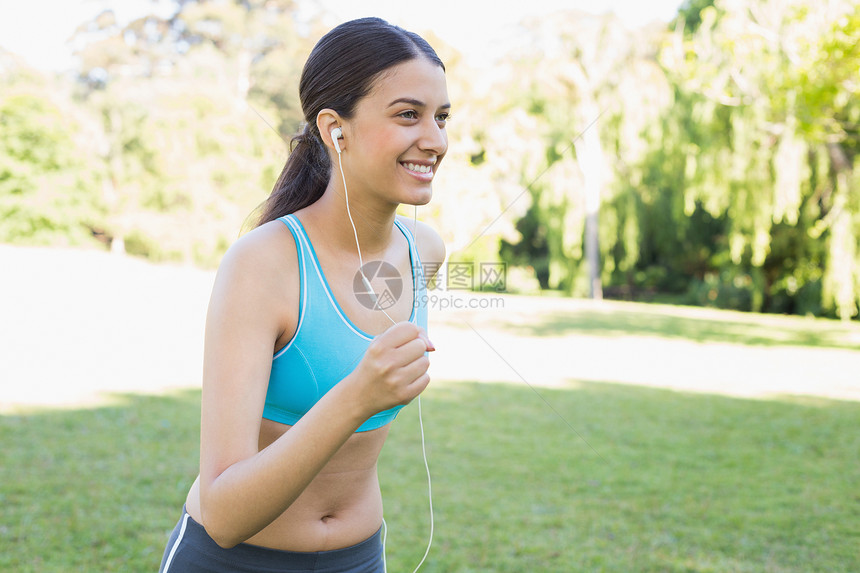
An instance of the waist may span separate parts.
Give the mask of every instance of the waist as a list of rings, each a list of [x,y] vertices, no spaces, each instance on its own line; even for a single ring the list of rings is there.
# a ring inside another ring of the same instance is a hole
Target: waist
[[[383,515],[383,504],[375,469],[370,471],[349,471],[341,473],[318,475],[285,512],[264,529],[248,540],[248,543],[280,549],[305,552],[331,550],[353,545],[367,538],[381,526]]]
[[[375,466],[371,469],[337,471],[319,474],[287,509],[281,515],[252,537],[246,540],[245,544],[283,551],[308,552],[328,551],[351,546],[368,538],[381,526],[383,514],[382,499]],[[202,523],[198,479],[193,485],[186,499],[186,511],[197,523]]]
[[[222,548],[206,533],[205,528],[185,510],[179,524],[185,522],[182,542],[194,547],[196,551],[229,563],[251,565],[262,568],[282,569],[288,567],[292,570],[318,570],[323,567],[332,570],[352,571],[357,564],[370,564],[382,559],[382,527],[377,528],[373,534],[352,545],[336,549],[316,551],[293,551],[260,546],[249,542],[243,543],[229,549]]]

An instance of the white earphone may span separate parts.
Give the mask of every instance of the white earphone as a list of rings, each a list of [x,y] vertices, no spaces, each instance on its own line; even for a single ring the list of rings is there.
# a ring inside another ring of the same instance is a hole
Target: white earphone
[[[330,133],[332,138],[333,144],[337,153],[340,154],[341,150],[338,139],[342,137],[343,133],[341,127],[335,127]]]

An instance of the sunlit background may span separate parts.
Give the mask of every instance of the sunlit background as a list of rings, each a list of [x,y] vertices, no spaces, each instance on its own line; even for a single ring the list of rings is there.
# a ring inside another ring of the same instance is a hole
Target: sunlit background
[[[304,58],[321,33],[343,20],[373,13],[427,35],[448,63],[450,89],[455,105],[450,159],[437,180],[438,193],[420,216],[440,228],[453,260],[507,264],[507,291],[663,301],[774,313],[856,318],[860,280],[857,202],[857,3],[849,2],[706,0],[601,3],[541,1],[505,5],[477,2],[396,3],[380,2],[138,2],[45,2],[4,5],[1,23],[5,169],[0,241],[18,244],[100,246],[115,252],[212,268],[271,186],[286,156],[285,142],[302,124],[295,86]],[[38,154],[21,151],[25,140],[39,148]]]
[[[302,64],[319,36],[341,21],[376,15],[426,36],[445,62],[452,105],[449,154],[434,184],[434,198],[417,216],[438,229],[448,245],[448,271],[438,282],[430,332],[436,346],[428,404],[439,457],[449,453],[441,479],[441,504],[457,502],[492,525],[490,534],[450,521],[442,526],[438,571],[565,571],[563,560],[580,559],[581,570],[642,571],[847,571],[856,563],[856,510],[857,404],[860,399],[860,178],[860,4],[851,0],[479,1],[398,2],[329,0],[0,1],[0,439],[23,445],[37,423],[86,443],[88,428],[114,412],[149,441],[177,420],[157,414],[149,427],[142,412],[149,396],[193,419],[197,415],[206,306],[217,263],[268,194],[287,156],[286,142],[302,126],[296,87]],[[62,498],[63,483],[50,495],[20,493],[62,465],[63,453],[48,449],[23,479],[15,472],[32,448],[0,456],[0,500],[21,525],[0,523],[0,569],[42,571],[21,540],[46,540],[57,522],[47,501]],[[132,546],[138,563],[153,563],[171,500],[135,502],[134,511],[152,510],[144,539],[89,544],[91,554],[112,553],[120,564]],[[514,480],[502,494],[455,473],[463,459],[484,470],[519,446],[523,456],[547,451],[545,479],[518,466],[500,468],[486,483]],[[52,570],[90,570],[87,554],[60,549]],[[457,548],[474,557],[496,534],[500,552],[478,557],[478,569],[457,569]],[[442,440],[436,408],[461,433]],[[503,522],[535,534],[511,545]],[[82,529],[93,524],[90,516],[68,507]],[[170,470],[148,459],[156,483]],[[567,534],[586,541],[566,554]],[[178,499],[189,477],[182,474],[173,493]],[[50,547],[78,546],[75,537]],[[96,460],[110,440],[98,439]],[[521,479],[533,485],[521,500]],[[556,498],[535,502],[533,491]]]
[[[860,176],[855,169],[859,117],[860,9],[854,2],[707,0],[596,3],[549,0],[516,3],[339,1],[84,1],[4,4],[0,26],[0,251],[3,258],[1,342],[14,349],[3,363],[3,404],[81,404],[107,389],[152,391],[199,383],[203,317],[214,270],[227,247],[254,222],[251,214],[269,192],[287,156],[286,142],[302,125],[296,86],[303,61],[320,35],[341,21],[373,14],[426,35],[446,62],[453,109],[450,152],[436,180],[433,201],[417,214],[440,231],[448,246],[448,270],[437,284],[437,331],[458,349],[472,348],[461,332],[444,330],[468,296],[484,301],[470,321],[516,323],[534,307],[550,313],[600,300],[674,304],[673,315],[712,309],[842,319],[843,323],[815,323],[848,347],[859,344],[847,325],[857,321],[860,290]],[[740,374],[721,372],[689,379],[684,366],[708,360],[728,366],[714,345],[700,351],[668,347],[641,352],[649,343],[638,341],[623,354],[636,360],[612,361],[620,342],[608,347],[579,338],[577,343],[598,361],[514,366],[491,353],[477,363],[455,352],[438,354],[433,366],[438,377],[522,381],[551,386],[591,378],[748,395],[782,390],[831,396],[854,395],[857,377],[844,356],[828,358],[833,373],[814,386],[760,373],[775,363],[799,373],[810,360],[800,351],[781,358],[759,353]],[[662,369],[672,355],[685,356],[675,374]],[[521,340],[510,348],[529,348],[532,342]],[[666,360],[642,362],[649,353]],[[720,321],[745,320],[723,313]]]
[[[411,30],[431,30],[442,39],[462,51],[467,58],[481,60],[492,59],[494,51],[500,55],[508,51],[516,26],[525,18],[548,14],[563,9],[574,9],[595,13],[612,12],[625,22],[636,25],[655,20],[666,23],[673,19],[681,2],[677,0],[662,0],[650,2],[618,0],[597,3],[580,0],[540,0],[499,5],[491,1],[479,0],[468,2],[443,0],[431,3],[399,2],[384,0],[367,0],[359,2],[347,0],[300,0],[295,3],[298,21],[317,19],[333,25],[346,20],[366,16],[378,16]],[[67,43],[78,26],[107,9],[113,11],[121,25],[150,14],[168,18],[177,11],[174,0],[127,0],[122,2],[107,0],[45,0],[31,3],[4,3],[4,17],[0,22],[0,35],[3,47],[24,57],[28,64],[42,70],[60,70],[74,67],[74,55]]]

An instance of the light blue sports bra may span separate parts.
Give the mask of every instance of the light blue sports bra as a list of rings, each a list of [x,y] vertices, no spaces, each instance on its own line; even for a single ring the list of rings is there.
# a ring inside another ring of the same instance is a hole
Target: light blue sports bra
[[[353,324],[345,314],[332,294],[310,241],[301,223],[293,214],[279,218],[291,231],[297,247],[300,281],[300,301],[298,325],[291,341],[274,355],[263,414],[264,418],[293,426],[319,399],[358,365],[373,338]],[[396,219],[396,225],[407,239],[413,275],[413,309],[409,321],[427,329],[427,306],[418,302],[426,300],[426,284],[421,263],[412,233]],[[373,415],[358,428],[358,433],[383,427],[394,419],[402,406],[398,406]]]

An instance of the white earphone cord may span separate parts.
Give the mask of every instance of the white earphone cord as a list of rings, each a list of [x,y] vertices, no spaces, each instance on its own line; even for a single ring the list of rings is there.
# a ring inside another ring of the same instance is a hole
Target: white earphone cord
[[[430,530],[428,542],[424,555],[413,571],[415,573],[420,569],[428,556],[432,545],[435,521],[434,517],[432,495],[432,482],[427,455],[420,394],[417,398],[418,415],[422,449],[423,459],[427,477],[430,520]],[[350,212],[347,185],[341,159],[341,151],[337,145],[338,163],[343,183],[347,213],[353,230],[359,259],[359,269],[364,285],[368,292],[372,296],[376,306],[382,311],[392,324],[396,324],[393,318],[378,304],[378,300],[371,286],[370,282],[364,274],[363,263],[356,227]],[[387,525],[383,518],[383,569],[387,573],[387,565],[385,553],[385,548],[387,537]],[[413,226],[413,233],[415,249],[417,253],[417,205],[414,205]],[[413,272],[413,297],[414,303],[418,293],[417,278],[417,273]]]
[[[345,176],[340,157],[340,151],[338,146],[338,163],[344,187],[345,199],[347,213],[353,230],[359,259],[359,272],[362,278],[362,281],[368,293],[372,298],[376,308],[377,306],[393,324],[396,324],[389,314],[379,305],[378,300],[373,290],[369,280],[364,273],[363,264],[363,259],[361,253],[357,234],[357,230],[353,220],[349,206],[349,199]]]

